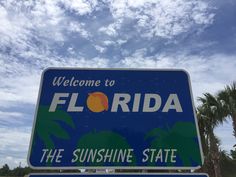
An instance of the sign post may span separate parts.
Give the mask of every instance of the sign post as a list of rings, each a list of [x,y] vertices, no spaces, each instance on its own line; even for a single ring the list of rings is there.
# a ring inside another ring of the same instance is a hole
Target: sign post
[[[202,153],[192,96],[190,83],[188,74],[182,70],[152,70],[130,69],[72,69],[50,68],[45,70],[42,76],[33,130],[28,157],[28,162],[31,167],[37,169],[67,169],[90,168],[110,168],[115,169],[119,168],[128,169],[136,168],[145,169],[198,169],[202,164]]]

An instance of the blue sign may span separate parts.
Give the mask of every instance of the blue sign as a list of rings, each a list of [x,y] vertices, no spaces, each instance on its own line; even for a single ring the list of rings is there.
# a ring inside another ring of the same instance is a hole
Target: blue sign
[[[33,168],[38,168],[51,169],[56,168],[75,169],[87,167],[106,168],[128,168],[183,169],[194,169],[199,168],[202,164],[202,155],[192,98],[189,77],[185,71],[181,70],[151,70],[129,69],[73,69],[51,68],[43,72],[41,83],[29,153],[28,160],[29,165]]]
[[[141,177],[208,177],[208,175],[207,174],[199,173],[172,173],[174,174],[168,173],[170,174],[161,173],[157,174],[159,173],[139,174],[128,174],[130,173],[125,174],[119,173],[121,174],[89,174],[90,176],[95,177],[138,177],[136,176]],[[86,177],[89,175],[83,174],[71,174],[61,173],[57,174],[49,173],[47,174],[30,174],[29,177]]]

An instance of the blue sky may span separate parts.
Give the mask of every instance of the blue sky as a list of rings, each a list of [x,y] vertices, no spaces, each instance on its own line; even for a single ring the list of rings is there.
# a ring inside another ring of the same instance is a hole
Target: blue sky
[[[109,0],[50,0],[0,0],[0,7],[0,139],[0,166],[7,162],[11,167],[18,166],[20,162],[26,166],[26,158],[39,86],[40,76],[43,69],[54,66],[92,67],[151,68],[184,68],[190,73],[194,97],[197,105],[196,98],[206,92],[215,93],[234,81],[236,77],[236,20],[236,0],[230,0]],[[221,148],[229,151],[235,143],[232,132],[230,120],[215,131],[221,139]]]

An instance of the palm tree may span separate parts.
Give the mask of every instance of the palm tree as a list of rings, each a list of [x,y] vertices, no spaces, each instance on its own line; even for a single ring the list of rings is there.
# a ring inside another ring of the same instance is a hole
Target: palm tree
[[[198,170],[198,172],[206,172],[210,177],[214,176],[215,173],[213,169],[214,169],[213,164],[210,157],[210,152],[209,145],[210,147],[208,132],[207,133],[207,129],[209,126],[210,122],[208,118],[204,114],[204,108],[201,106],[199,106],[196,111],[197,112],[197,116],[199,132],[202,146],[202,148],[204,156],[204,163],[201,168],[201,169]]]
[[[218,100],[212,95],[210,93],[206,93],[205,92],[204,97],[200,97],[199,100],[201,104],[198,108],[199,113],[204,120],[205,128],[204,130],[206,134],[206,138],[208,141],[209,146],[209,150],[208,154],[205,155],[209,157],[209,158],[213,164],[215,177],[221,177],[220,158],[219,144],[219,140],[217,138],[214,133],[214,129],[218,124],[223,122],[225,119],[225,113],[224,104]]]
[[[231,85],[227,85],[223,91],[222,91],[218,94],[218,98],[221,102],[225,104],[224,106],[227,112],[227,116],[228,114],[232,119],[233,123],[233,127],[234,131],[233,133],[236,139],[236,82],[235,82]]]
[[[66,124],[72,128],[75,128],[75,126],[71,117],[64,111],[59,109],[54,112],[49,112],[48,109],[49,109],[48,106],[39,106],[36,125],[35,128],[35,136],[36,134],[39,138],[39,139],[43,141],[45,147],[51,149],[49,148],[54,148],[54,146],[55,146],[52,138],[53,136],[58,138],[66,140],[69,139],[69,135],[66,130],[65,130],[61,127],[60,122],[62,122]]]
[[[110,131],[98,131],[94,130],[82,136],[79,140],[77,144],[77,148],[79,149],[83,149],[85,150],[81,151],[79,159],[77,160],[77,164],[78,166],[82,166],[86,164],[88,164],[92,166],[103,166],[108,162],[101,161],[99,160],[99,163],[97,160],[100,159],[101,157],[100,153],[94,153],[95,155],[94,160],[92,160],[88,158],[86,162],[86,154],[92,152],[90,151],[91,149],[93,153],[97,150],[103,153],[103,152],[99,150],[104,150],[106,149],[109,153],[113,154],[112,157],[113,160],[111,160],[110,164],[118,166],[122,166],[123,164],[117,156],[118,152],[115,150],[122,150],[124,151],[131,148],[126,138],[117,133]],[[132,152],[131,155],[132,156],[130,166],[135,166],[136,164],[136,158],[134,152]],[[90,152],[85,152],[88,148]],[[110,153],[113,152],[115,153]]]
[[[146,134],[145,139],[150,141],[150,149],[163,149],[171,147],[171,148],[176,149],[177,149],[177,154],[181,160],[184,166],[188,167],[192,165],[192,161],[193,161],[198,164],[201,164],[201,159],[200,152],[198,146],[198,145],[195,140],[197,138],[197,134],[196,129],[194,124],[190,122],[178,122],[171,127],[167,127],[167,129],[156,128],[150,131]],[[154,166],[155,164],[154,162],[150,162],[149,161],[150,165]],[[167,165],[175,165],[167,162],[166,166]]]

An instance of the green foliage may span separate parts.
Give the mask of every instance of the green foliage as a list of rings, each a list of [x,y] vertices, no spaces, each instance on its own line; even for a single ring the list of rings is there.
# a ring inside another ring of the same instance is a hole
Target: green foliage
[[[214,128],[224,121],[226,113],[225,115],[224,105],[213,95],[209,93],[205,93],[203,97],[199,97],[199,100],[201,103],[197,109],[198,111],[197,116],[198,114],[198,122],[200,122],[199,128],[200,126],[200,130],[205,132],[200,132],[201,136],[201,138],[203,141],[203,147],[205,155],[205,162],[209,162],[208,163],[212,162],[214,171],[213,170],[213,175],[220,177],[222,176],[222,174],[220,166],[220,159],[219,146],[220,142],[214,133]],[[210,164],[204,164],[205,167],[209,165]],[[211,171],[209,168],[206,172]]]
[[[231,158],[226,154],[222,152],[221,155],[221,161],[220,165],[221,163],[222,175],[224,177],[236,177],[236,160],[235,160]]]
[[[38,115],[37,115],[40,119],[41,120],[37,119],[35,130],[38,136],[43,142],[46,148],[53,148],[54,146],[53,139],[52,141],[52,136],[54,136],[60,139],[65,139],[65,140],[69,139],[69,136],[67,132],[60,126],[60,122],[62,122],[73,128],[75,127],[72,119],[67,113],[61,110],[56,110],[55,112],[51,112],[47,111],[50,109],[46,106],[39,106],[38,111]]]
[[[6,164],[1,168],[0,169],[0,176],[9,176],[22,177],[32,172],[32,170],[28,167],[23,167],[25,168],[19,167],[17,167],[11,170],[7,164]]]
[[[166,131],[159,128],[154,129],[147,133],[147,134],[144,139],[151,139],[150,149],[155,149],[177,149],[177,153],[181,159],[184,166],[191,166],[192,162],[193,161],[199,164],[201,164],[201,158],[199,148],[197,142],[196,144],[196,139],[197,137],[195,125],[191,123],[187,122],[178,122],[170,129]],[[174,165],[172,164],[167,164],[170,165]],[[151,164],[154,165],[156,164]]]
[[[7,164],[3,165],[3,166],[0,170],[0,176],[6,176],[10,173],[10,169],[8,165]]]
[[[231,156],[233,160],[236,160],[236,148],[235,150],[231,150],[230,153]]]
[[[236,138],[236,83],[231,84],[233,85],[226,86],[224,90],[220,91],[218,94],[214,95],[207,93],[203,94],[203,97],[200,97],[199,100],[201,103],[197,109],[198,120],[200,131],[201,138],[205,157],[205,163],[202,169],[204,169],[204,172],[211,171],[207,163],[212,162],[213,167],[214,171],[210,176],[214,177],[215,176],[219,176],[236,177],[236,173],[234,170],[236,166],[235,161],[236,153],[232,150],[231,152],[232,160],[229,156],[220,154],[219,146],[220,144],[220,140],[218,140],[214,133],[214,129],[221,123],[231,117],[233,121],[234,134]],[[222,157],[219,159],[220,155]]]
[[[226,107],[227,111],[227,113],[231,116],[236,115],[236,82],[235,82],[231,85],[227,85],[224,90],[220,91],[217,96],[218,98],[220,98],[218,99],[223,101]]]
[[[79,142],[78,143],[77,148],[84,149],[107,149],[111,150],[112,149],[120,149],[124,150],[126,149],[130,149],[130,145],[128,143],[125,138],[118,134],[110,131],[102,131],[98,132],[94,131],[87,134],[80,138]],[[91,162],[90,165],[102,166],[105,164],[102,162]],[[135,160],[135,156],[132,152],[132,162],[134,163],[129,163],[129,165],[135,165],[136,159]],[[121,162],[114,162],[114,165],[122,165]],[[95,157],[96,160],[98,157],[98,153]],[[79,166],[84,164],[78,163],[77,163]]]
[[[224,90],[220,91],[217,96],[218,100],[224,104],[224,109],[226,113],[225,117],[226,116],[228,116],[232,118],[233,124],[233,129],[234,129],[233,133],[236,138],[236,82],[235,82],[231,85],[227,85]]]

